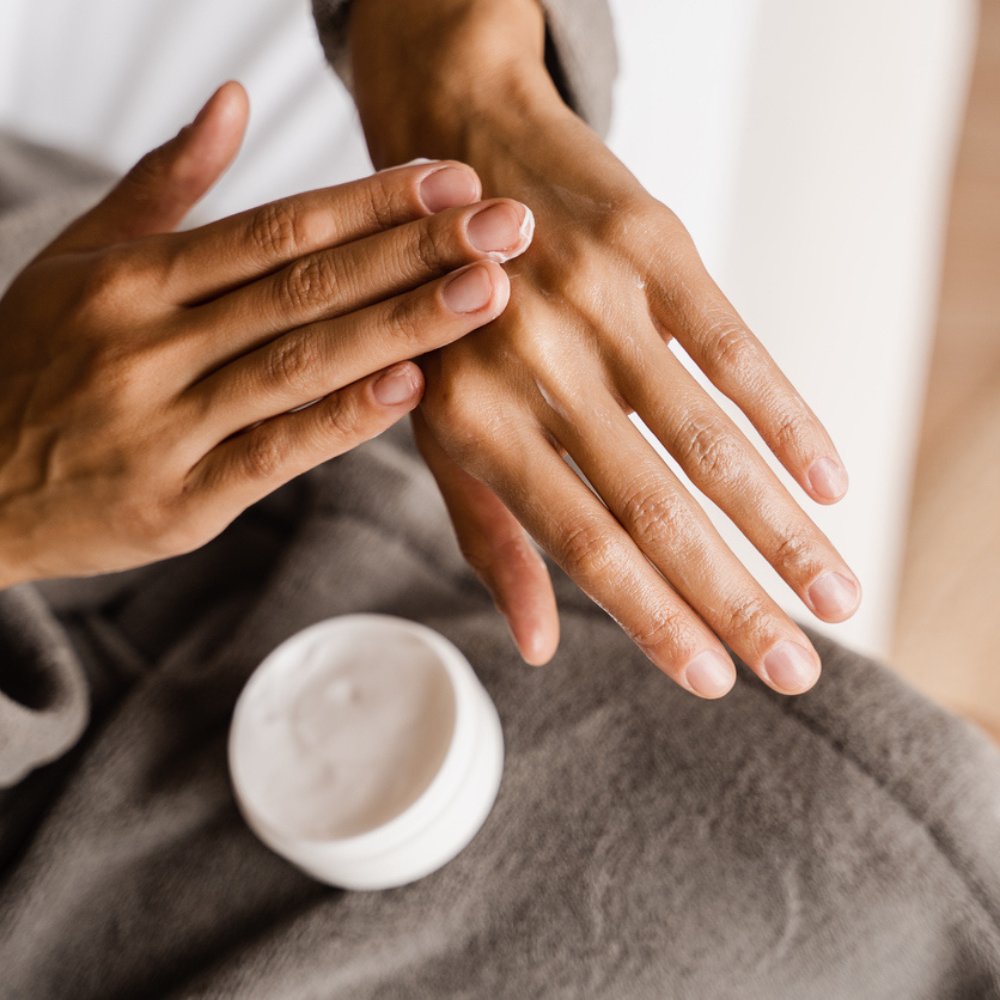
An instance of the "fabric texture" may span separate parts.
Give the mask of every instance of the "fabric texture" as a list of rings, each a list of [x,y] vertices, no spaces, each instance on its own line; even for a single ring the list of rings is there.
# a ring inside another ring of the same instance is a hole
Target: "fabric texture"
[[[0,789],[16,782],[36,766],[53,761],[73,745],[81,734],[88,718],[88,695],[84,679],[63,633],[46,606],[32,589],[0,591],[0,634],[4,635],[0,667]],[[107,190],[110,180],[106,173],[83,160],[0,133],[0,292],[4,291],[18,271],[67,223],[91,205]]]
[[[0,633],[0,658],[30,646],[39,660],[70,645],[93,691],[93,720],[77,748],[0,795],[0,998],[325,997],[889,998],[1000,997],[1000,756],[979,734],[911,691],[888,671],[817,638],[826,674],[816,690],[795,700],[775,695],[742,669],[737,690],[717,704],[697,701],[651,667],[611,620],[557,574],[565,637],[555,661],[541,670],[522,665],[492,604],[462,563],[429,477],[404,442],[383,438],[325,466],[253,508],[203,551],[117,578],[16,589],[13,594],[49,603],[59,633]],[[256,842],[237,812],[228,780],[225,741],[234,700],[256,664],[284,638],[319,619],[359,611],[399,614],[437,629],[464,650],[498,706],[508,753],[499,799],[483,830],[453,863],[412,886],[380,893],[346,893],[314,883]]]
[[[540,0],[545,13],[548,37],[547,55],[550,71],[566,102],[601,135],[606,135],[610,124],[612,83],[617,71],[617,60],[611,16],[606,0]],[[327,58],[349,90],[352,86],[350,55],[347,37],[347,24],[351,0],[312,0],[314,13]]]

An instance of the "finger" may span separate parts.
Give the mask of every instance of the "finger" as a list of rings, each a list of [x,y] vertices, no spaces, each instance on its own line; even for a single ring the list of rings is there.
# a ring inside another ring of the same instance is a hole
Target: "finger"
[[[230,81],[215,92],[190,125],[186,126],[171,140],[144,156],[98,205],[71,225],[47,251],[69,252],[95,249],[143,236],[172,231],[222,174],[236,156],[245,132],[249,111],[247,96],[241,84]]]
[[[674,266],[669,280],[651,285],[651,305],[658,322],[673,334],[710,381],[745,413],[769,448],[812,499],[828,505],[844,497],[848,487],[847,472],[825,428],[716,285],[693,250],[690,255]]]
[[[170,241],[171,273],[168,293],[178,303],[193,304],[270,273],[303,256],[368,236],[449,208],[472,204],[481,196],[481,183],[472,168],[453,161],[441,161],[391,169],[354,182],[286,198],[175,236]]]
[[[665,345],[652,335],[644,356],[655,378],[632,379],[627,372],[618,372],[617,388],[629,406],[635,410],[700,491],[712,500],[736,525],[811,610],[824,621],[843,621],[855,612],[862,596],[859,582],[832,544],[797,504],[756,449],[702,389]]]
[[[416,364],[405,362],[365,378],[319,400],[308,408],[276,417],[215,447],[189,473],[189,494],[204,496],[206,492],[216,496],[228,522],[234,515],[300,474],[349,450],[384,431],[418,403],[423,391],[423,376]]]
[[[660,575],[608,510],[537,431],[517,433],[509,427],[510,439],[504,445],[504,477],[488,484],[542,547],[594,601],[609,612],[650,659],[682,687],[704,698],[718,698],[729,691],[735,680],[735,667],[719,640]]]
[[[533,230],[533,218],[528,208],[514,201],[497,199],[469,207],[450,210],[337,247],[300,257],[280,270],[192,310],[189,315],[197,330],[192,348],[208,366],[256,347],[289,328],[341,316],[415,287],[477,259],[508,260],[527,249]]]
[[[407,293],[331,321],[298,328],[227,365],[189,388],[184,396],[206,434],[221,439],[254,422],[303,405],[393,363],[418,356],[453,341],[499,316],[509,299],[509,281],[501,266],[485,260]]]
[[[497,608],[504,617],[522,657],[530,665],[542,665],[552,658],[559,643],[559,622],[555,596],[547,568],[522,527],[494,493],[455,463],[438,443],[418,409],[412,416],[416,443],[437,482],[452,521],[463,556],[489,592]]]
[[[755,672],[774,688],[785,693],[800,693],[815,684],[821,664],[807,637],[776,604],[729,549],[700,505],[695,501],[625,415],[610,394],[597,388],[587,393],[587,415],[572,412],[579,408],[550,386],[548,395],[555,400],[552,429],[631,540],[686,602]]]

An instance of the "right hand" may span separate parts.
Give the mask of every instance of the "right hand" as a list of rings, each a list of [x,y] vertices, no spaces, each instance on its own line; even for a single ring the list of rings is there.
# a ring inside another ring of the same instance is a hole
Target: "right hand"
[[[420,402],[424,379],[410,359],[458,339],[500,315],[509,299],[509,280],[497,262],[524,251],[528,241],[518,227],[525,207],[506,199],[477,204],[482,190],[476,173],[460,163],[436,162],[397,168],[360,181],[289,198],[185,233],[171,232],[234,158],[245,130],[248,103],[241,86],[228,83],[213,96],[191,126],[143,159],[100,204],[69,227],[18,275],[0,304],[0,588],[28,580],[120,570],[191,550],[213,538],[247,506],[301,473],[381,432]]]

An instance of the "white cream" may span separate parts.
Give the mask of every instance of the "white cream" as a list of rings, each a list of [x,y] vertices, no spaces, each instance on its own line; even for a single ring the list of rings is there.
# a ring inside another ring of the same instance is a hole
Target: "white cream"
[[[455,695],[448,672],[429,647],[411,635],[346,634],[336,645],[316,643],[290,668],[263,679],[245,707],[236,748],[245,795],[264,822],[302,840],[328,840],[352,837],[371,831],[399,815],[421,796],[441,767],[453,737],[456,713]]]
[[[525,215],[520,224],[518,241],[512,248],[506,251],[492,251],[485,254],[486,258],[499,263],[504,263],[521,254],[529,247],[533,239],[536,225],[534,214],[530,208],[525,206]]]

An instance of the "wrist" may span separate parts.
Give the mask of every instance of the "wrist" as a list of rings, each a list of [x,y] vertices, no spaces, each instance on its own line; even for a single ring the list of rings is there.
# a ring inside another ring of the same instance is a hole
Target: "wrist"
[[[568,113],[544,65],[545,20],[536,0],[355,0],[349,26],[356,100],[374,164],[380,168],[421,156],[459,159],[473,164],[485,154],[484,140],[494,133],[524,131],[532,121]]]

